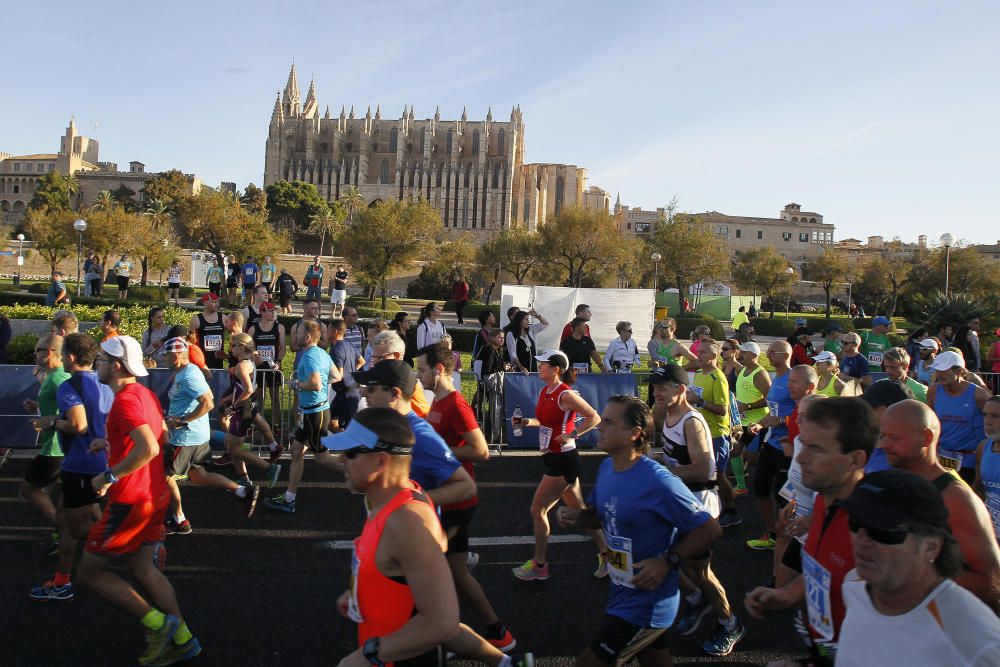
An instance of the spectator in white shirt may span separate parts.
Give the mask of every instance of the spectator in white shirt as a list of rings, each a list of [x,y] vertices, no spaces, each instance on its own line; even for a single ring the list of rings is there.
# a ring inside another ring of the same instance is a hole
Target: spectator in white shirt
[[[631,372],[632,367],[641,363],[637,345],[632,337],[633,330],[631,322],[621,320],[616,326],[619,337],[611,340],[607,349],[604,359],[604,367],[607,372]]]
[[[510,361],[516,371],[525,373],[537,371],[535,335],[543,330],[548,326],[548,321],[533,308],[528,311],[519,311],[515,313],[511,321],[509,330],[505,337],[507,353]],[[529,316],[535,317],[538,321],[530,324]]]
[[[438,320],[444,308],[438,302],[430,302],[422,308],[418,319],[417,332],[417,349],[420,350],[427,346],[437,344],[446,332],[444,325]]]

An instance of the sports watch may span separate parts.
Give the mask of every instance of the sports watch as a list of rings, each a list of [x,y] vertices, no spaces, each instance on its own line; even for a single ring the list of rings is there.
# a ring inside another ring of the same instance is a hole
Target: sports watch
[[[681,565],[682,560],[680,556],[676,552],[671,549],[671,550],[664,552],[663,556],[673,570],[677,568]]]
[[[385,667],[385,663],[378,658],[378,653],[380,649],[380,637],[372,637],[365,641],[362,648],[363,655],[370,663],[376,667]]]
[[[110,468],[109,468],[104,471],[104,477],[107,483],[112,485],[118,483],[119,479],[113,472]]]

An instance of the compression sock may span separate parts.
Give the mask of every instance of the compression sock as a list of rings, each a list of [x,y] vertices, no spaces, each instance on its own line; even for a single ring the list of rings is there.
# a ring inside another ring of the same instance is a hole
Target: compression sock
[[[284,494],[285,500],[290,503],[290,502],[294,502],[296,498],[296,493],[293,493],[287,490]]]
[[[173,638],[174,643],[178,645],[182,645],[188,642],[192,638],[192,634],[189,630],[186,622],[182,622],[178,627]]]
[[[186,518],[182,511],[181,512],[174,515],[175,522],[178,524],[182,523],[185,519]]]
[[[58,570],[57,570],[53,578],[53,585],[57,587],[63,586],[71,582],[71,578],[69,573],[64,573]]]
[[[731,458],[731,466],[737,482],[737,488],[744,490],[746,489],[746,478],[744,461],[742,456]]]
[[[152,607],[150,610],[141,620],[142,625],[149,630],[156,631],[163,627],[165,621],[165,617],[164,613]]]
[[[268,446],[269,450],[273,452],[277,450],[278,448],[278,444],[276,441],[272,441]]]

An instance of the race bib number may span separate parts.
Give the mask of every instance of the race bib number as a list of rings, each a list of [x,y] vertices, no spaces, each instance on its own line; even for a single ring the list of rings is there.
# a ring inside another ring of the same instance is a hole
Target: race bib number
[[[962,458],[960,454],[955,453],[944,450],[938,450],[938,456],[939,462],[944,468],[957,471],[961,469]]]
[[[995,535],[1000,536],[1000,494],[987,492],[986,497],[986,505],[992,521],[995,531]]]
[[[775,401],[767,400],[767,406],[771,415],[775,416],[779,416],[779,402]]]
[[[223,344],[223,335],[208,335],[203,338],[204,351],[211,352],[221,351]]]
[[[360,561],[357,556],[356,545],[352,549],[351,573],[350,584],[350,593],[348,603],[348,615],[351,620],[357,623],[365,623],[364,619],[361,614],[358,602],[358,576]]]
[[[583,373],[589,373],[589,364],[585,363],[573,363],[573,367],[577,372],[578,374]]]
[[[801,554],[802,558],[803,574],[805,585],[806,603],[810,625],[814,632],[823,640],[832,640],[834,636],[834,629],[830,591],[832,577],[829,571],[816,561],[813,557],[803,550]]]
[[[275,359],[275,346],[271,345],[262,345],[257,348],[257,351],[261,358],[272,361]]]
[[[881,366],[883,359],[883,353],[880,351],[876,352],[871,350],[868,355],[868,360],[870,365]]]
[[[615,584],[635,589],[635,585],[631,582],[633,577],[632,540],[627,538],[606,535],[608,551],[607,556],[608,573],[611,579]]]
[[[778,493],[779,496],[790,502],[795,501],[795,492],[791,480],[786,480],[785,484],[781,488]]]
[[[689,388],[691,392],[695,394],[699,399],[703,399],[704,388],[700,386],[695,385],[691,385]]]
[[[543,451],[548,450],[553,432],[551,428],[540,426],[539,429],[539,448]]]

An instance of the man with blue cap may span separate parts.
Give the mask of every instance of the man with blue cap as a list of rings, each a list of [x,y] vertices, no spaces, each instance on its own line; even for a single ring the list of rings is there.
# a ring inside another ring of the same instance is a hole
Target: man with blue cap
[[[870,366],[881,369],[884,353],[893,346],[887,334],[892,323],[887,317],[879,316],[872,319],[872,330],[861,332],[861,345],[859,351],[867,360]]]

